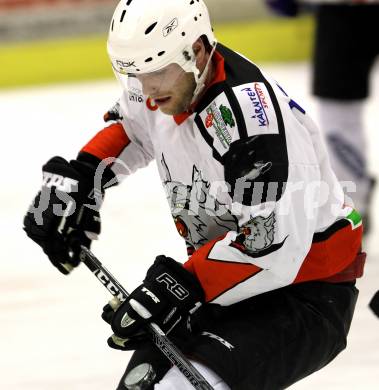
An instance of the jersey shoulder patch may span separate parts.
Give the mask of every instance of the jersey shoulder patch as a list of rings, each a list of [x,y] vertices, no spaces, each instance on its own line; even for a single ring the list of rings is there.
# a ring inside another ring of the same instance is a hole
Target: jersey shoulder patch
[[[211,102],[207,104],[203,110],[199,112],[196,122],[208,144],[212,147],[217,154],[222,157],[229,149],[230,145],[234,140],[239,138],[238,129],[237,117],[225,92],[222,92],[214,98]]]
[[[253,82],[233,87],[233,91],[239,103],[246,126],[248,136],[262,135],[275,134],[279,134],[279,128],[276,111],[269,92],[264,82]]]

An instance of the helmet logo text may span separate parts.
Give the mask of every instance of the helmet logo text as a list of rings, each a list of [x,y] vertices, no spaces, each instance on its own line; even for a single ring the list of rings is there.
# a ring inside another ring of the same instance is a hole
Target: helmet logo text
[[[136,67],[135,62],[136,61],[130,61],[126,62],[119,60],[116,61],[118,67],[124,68],[135,67]]]
[[[174,30],[178,27],[178,19],[176,18],[174,18],[170,23],[163,28],[163,34],[165,37],[167,36]]]

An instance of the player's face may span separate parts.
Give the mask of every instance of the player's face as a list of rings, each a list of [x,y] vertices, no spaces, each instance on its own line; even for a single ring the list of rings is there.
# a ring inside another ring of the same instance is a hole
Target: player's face
[[[168,115],[176,115],[185,111],[189,108],[196,85],[193,73],[187,73],[177,64],[174,63],[169,65],[161,70],[155,72],[138,75],[137,78],[142,84],[144,94],[152,98],[162,112]]]

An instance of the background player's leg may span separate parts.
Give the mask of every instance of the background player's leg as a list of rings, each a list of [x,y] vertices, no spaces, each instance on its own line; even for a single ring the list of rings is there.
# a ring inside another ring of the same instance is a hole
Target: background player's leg
[[[369,200],[372,191],[374,180],[368,173],[367,164],[367,146],[364,131],[363,114],[364,104],[363,100],[344,101],[328,99],[320,99],[319,111],[320,115],[320,125],[326,137],[331,163],[336,175],[340,181],[347,182],[343,186],[348,197],[352,198],[355,208],[364,216],[368,215]]]
[[[364,130],[363,113],[363,106],[369,94],[369,75],[377,54],[376,43],[366,39],[367,36],[375,36],[376,22],[379,12],[379,6],[352,6],[345,4],[325,4],[318,7],[316,15],[316,24],[315,45],[313,63],[313,94],[319,98],[320,113],[319,118],[321,130],[325,133],[332,166],[339,180],[353,182],[357,189],[353,193],[349,188],[345,187],[347,195],[353,200],[355,208],[361,213],[364,218],[365,232],[369,228],[368,219],[370,200],[374,183],[368,172],[367,161],[366,135]]]

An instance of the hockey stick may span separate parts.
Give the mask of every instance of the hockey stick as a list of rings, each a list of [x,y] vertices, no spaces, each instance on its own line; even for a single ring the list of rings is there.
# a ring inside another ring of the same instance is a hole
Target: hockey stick
[[[213,390],[213,388],[190,362],[181,352],[168,338],[164,332],[155,323],[151,323],[146,327],[151,336],[154,343],[158,348],[180,371],[188,380],[194,388],[201,390]],[[97,278],[108,290],[114,297],[118,298],[121,302],[125,301],[129,294],[117,280],[102,264],[94,255],[90,250],[83,246],[81,246],[80,260],[84,263]]]

